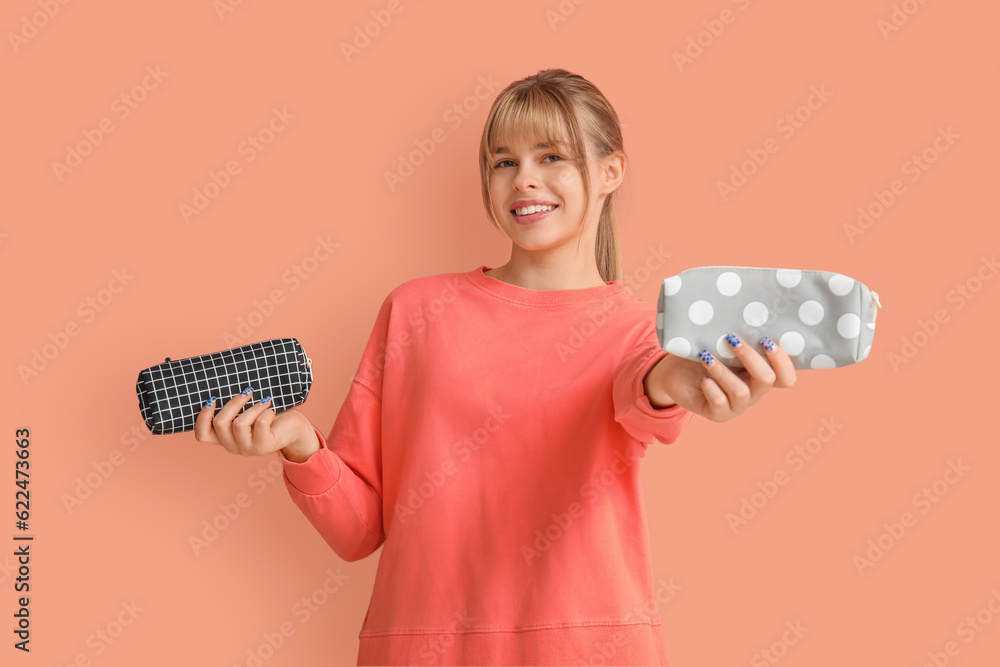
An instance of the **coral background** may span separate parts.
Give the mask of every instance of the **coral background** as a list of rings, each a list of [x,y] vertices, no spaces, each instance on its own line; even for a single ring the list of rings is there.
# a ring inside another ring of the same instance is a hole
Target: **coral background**
[[[153,364],[276,337],[297,336],[312,356],[317,381],[302,411],[325,433],[332,427],[384,295],[409,278],[504,264],[511,243],[489,225],[480,198],[476,150],[488,107],[505,84],[548,67],[563,67],[591,79],[607,96],[622,118],[630,163],[619,209],[625,278],[636,295],[654,304],[662,279],[695,265],[736,265],[831,270],[859,279],[880,294],[882,307],[870,358],[847,368],[800,371],[794,389],[773,391],[740,418],[720,424],[696,418],[677,443],[651,447],[642,463],[656,577],[676,591],[658,606],[671,665],[995,665],[1000,651],[1000,544],[998,537],[997,355],[989,350],[997,319],[997,205],[999,5],[987,3],[733,1],[701,3],[605,2],[382,2],[323,3],[205,0],[164,3],[10,0],[1,13],[7,43],[0,64],[5,95],[0,268],[4,289],[2,456],[0,591],[4,665],[353,665],[379,555],[346,564],[331,551],[287,496],[276,455],[242,459],[186,434],[150,437],[138,413],[134,387],[138,371]],[[14,650],[18,535],[31,534],[30,653]],[[30,428],[30,530],[14,527],[17,428]]]

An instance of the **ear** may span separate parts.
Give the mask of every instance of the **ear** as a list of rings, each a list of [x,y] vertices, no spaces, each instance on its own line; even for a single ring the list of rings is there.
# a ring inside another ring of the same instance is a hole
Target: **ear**
[[[598,196],[608,195],[618,189],[624,178],[626,163],[626,159],[624,153],[615,153],[601,159],[600,164],[601,184]]]

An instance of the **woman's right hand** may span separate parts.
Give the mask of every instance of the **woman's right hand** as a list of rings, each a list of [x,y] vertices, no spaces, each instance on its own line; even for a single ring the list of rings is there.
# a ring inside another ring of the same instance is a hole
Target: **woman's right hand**
[[[788,354],[775,344],[763,347],[764,338],[760,343],[765,353],[764,357],[753,347],[740,341],[736,334],[731,334],[732,353],[744,364],[742,368],[729,368],[704,349],[701,361],[694,361],[677,355],[667,354],[657,362],[649,372],[652,377],[643,382],[652,382],[684,409],[715,422],[723,422],[742,415],[747,408],[755,404],[774,387],[790,389],[796,382],[796,370]]]
[[[231,453],[247,456],[261,456],[283,449],[287,459],[302,462],[319,448],[319,442],[311,423],[305,415],[292,408],[277,414],[269,407],[269,403],[259,403],[238,414],[253,393],[249,386],[243,393],[234,396],[214,415],[214,403],[204,405],[197,417],[194,430],[196,441],[219,444]]]

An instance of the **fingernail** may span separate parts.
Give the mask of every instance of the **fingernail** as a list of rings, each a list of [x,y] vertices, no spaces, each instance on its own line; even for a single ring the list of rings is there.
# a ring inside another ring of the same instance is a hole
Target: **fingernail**
[[[210,397],[206,403],[205,402],[205,407],[210,407],[215,404],[214,403],[217,397],[211,396]]]
[[[268,396],[266,397],[260,401],[261,404],[265,404],[269,402],[272,399],[270,398],[272,397]]]
[[[768,337],[763,337],[760,342],[763,347],[768,351],[774,351],[775,346],[772,340]]]
[[[248,385],[241,393],[241,395],[246,396],[252,393],[253,391],[252,387]]]
[[[726,339],[730,346],[734,348],[738,347],[741,343],[740,339],[736,335],[729,333],[731,334],[727,334]]]
[[[699,354],[699,356],[706,365],[711,365],[715,363],[714,358],[708,351],[703,349]]]

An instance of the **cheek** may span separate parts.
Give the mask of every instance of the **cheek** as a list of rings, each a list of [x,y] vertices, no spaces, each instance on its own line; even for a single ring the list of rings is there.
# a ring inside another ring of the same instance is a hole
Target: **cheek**
[[[502,182],[494,179],[490,185],[489,190],[493,205],[494,208],[502,208],[504,204],[506,194],[502,186]]]
[[[490,189],[492,193],[497,194],[505,195],[508,190],[512,188],[511,178],[506,173],[501,171],[494,174],[491,180]]]
[[[561,171],[556,177],[552,186],[560,195],[565,193],[579,191],[582,186],[582,182],[578,173],[570,167]]]

